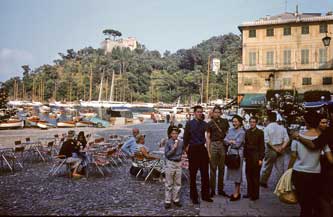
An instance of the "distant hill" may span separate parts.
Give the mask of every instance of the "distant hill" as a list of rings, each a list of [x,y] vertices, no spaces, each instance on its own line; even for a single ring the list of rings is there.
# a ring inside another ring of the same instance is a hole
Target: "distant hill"
[[[22,77],[14,77],[4,82],[4,87],[8,90],[10,98],[14,96],[14,80],[16,80],[17,86],[15,95],[19,98],[32,99],[36,101],[45,100],[70,101],[77,100],[90,100],[90,79],[92,83],[91,100],[98,100],[99,85],[104,74],[102,99],[109,99],[112,72],[115,71],[115,81],[114,100],[124,101],[167,102],[173,102],[181,97],[182,102],[199,102],[202,83],[206,84],[208,54],[212,57],[221,58],[221,72],[217,75],[211,72],[210,83],[210,99],[225,98],[226,71],[230,71],[229,90],[229,96],[237,96],[237,65],[241,60],[241,40],[239,36],[231,33],[226,35],[215,36],[189,49],[181,49],[172,54],[166,50],[162,56],[157,50],[147,50],[144,45],[138,43],[138,48],[134,50],[115,48],[111,54],[104,54],[104,50],[89,47],[76,51],[68,49],[66,54],[59,53],[59,59],[54,60],[54,65],[43,65],[35,69],[31,69],[26,65],[22,66]]]

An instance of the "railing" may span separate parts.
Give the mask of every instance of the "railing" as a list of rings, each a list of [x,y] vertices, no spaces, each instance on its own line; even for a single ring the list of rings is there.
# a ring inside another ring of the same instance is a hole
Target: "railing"
[[[331,61],[328,62],[323,64],[323,63],[314,62],[308,64],[294,63],[286,65],[284,64],[275,64],[271,65],[261,64],[257,64],[252,66],[244,64],[238,64],[238,71],[256,71],[275,70],[292,70],[311,69],[333,69],[333,62]]]

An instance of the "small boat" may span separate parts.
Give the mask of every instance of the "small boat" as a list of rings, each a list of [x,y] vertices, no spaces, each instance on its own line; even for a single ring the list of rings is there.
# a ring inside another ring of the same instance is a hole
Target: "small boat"
[[[37,116],[31,116],[33,117],[28,117],[26,120],[27,127],[28,126],[33,127],[37,126],[38,120],[39,122],[39,117]]]
[[[1,122],[0,125],[0,129],[4,129],[19,128],[23,128],[24,126],[24,121],[20,120],[7,120],[9,121]]]
[[[94,125],[94,123],[89,121],[79,121],[77,122],[76,123],[76,127],[89,127]]]
[[[60,121],[58,122],[57,123],[57,127],[75,127],[76,125],[77,124],[73,121]]]
[[[38,121],[37,124],[38,127],[42,129],[48,129],[49,127],[49,123],[46,121]]]

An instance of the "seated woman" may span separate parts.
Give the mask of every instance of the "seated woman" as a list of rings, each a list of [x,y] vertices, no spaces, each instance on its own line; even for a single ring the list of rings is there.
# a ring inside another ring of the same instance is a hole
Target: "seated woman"
[[[81,163],[82,169],[80,173],[83,174],[85,174],[86,167],[88,163],[88,158],[86,154],[87,153],[81,152],[81,151],[86,149],[87,145],[87,141],[83,131],[80,131],[77,137],[76,147],[76,151],[78,156],[82,161]]]
[[[160,159],[160,158],[153,156],[149,154],[148,149],[144,144],[145,144],[145,135],[140,134],[136,136],[136,140],[138,152],[137,151],[136,155],[141,154],[145,159],[150,160],[156,160]]]
[[[80,164],[82,160],[78,157],[76,147],[76,141],[72,138],[74,138],[74,131],[71,130],[68,132],[67,139],[63,144],[59,152],[59,155],[65,155],[67,159],[66,162],[72,164],[71,166],[72,172],[72,176],[76,178],[80,178],[81,176],[77,171]]]

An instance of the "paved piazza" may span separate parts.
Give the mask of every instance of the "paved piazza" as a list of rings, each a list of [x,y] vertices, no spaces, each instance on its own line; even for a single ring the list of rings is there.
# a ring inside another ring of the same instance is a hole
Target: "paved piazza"
[[[199,205],[193,205],[189,199],[189,184],[184,177],[181,197],[183,208],[173,208],[169,210],[164,210],[164,184],[157,180],[145,182],[134,177],[129,174],[130,163],[125,164],[116,169],[115,168],[104,178],[97,173],[92,174],[88,179],[72,180],[64,175],[48,178],[47,174],[52,164],[51,162],[28,162],[24,168],[13,173],[6,171],[0,170],[0,215],[116,215],[155,215],[159,216],[172,215],[200,215],[205,216],[209,215],[228,216],[297,216],[299,212],[298,205],[284,205],[273,194],[273,187],[274,177],[270,181],[268,190],[261,188],[261,197],[259,201],[253,202],[247,199],[241,199],[240,201],[232,202],[220,196],[214,196],[214,203],[203,202]],[[146,144],[152,150],[157,150],[160,139],[166,135],[167,124],[145,123],[137,126],[146,137]],[[132,126],[114,127],[110,129],[94,131],[94,133],[101,135],[115,134],[124,135],[130,135]],[[0,137],[10,136],[14,139],[16,134],[27,134],[28,129],[13,131],[0,131]],[[59,133],[59,129],[51,129],[47,131],[32,131],[32,134],[43,132],[51,134]],[[233,190],[233,183],[226,182],[225,191],[230,194]],[[246,193],[245,181],[242,185],[242,196]],[[61,132],[67,132],[67,128]]]

